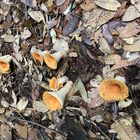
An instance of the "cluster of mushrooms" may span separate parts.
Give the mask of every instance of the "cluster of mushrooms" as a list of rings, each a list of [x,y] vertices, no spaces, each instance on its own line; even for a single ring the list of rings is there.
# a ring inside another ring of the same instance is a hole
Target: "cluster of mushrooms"
[[[43,94],[43,100],[48,109],[55,111],[63,108],[64,102],[66,96],[70,91],[72,87],[73,83],[72,81],[69,81],[68,77],[64,76],[59,78],[52,77],[49,82],[49,91],[45,91]],[[55,52],[56,53],[52,53],[47,50],[43,51],[34,47],[31,48],[31,54],[35,61],[41,62],[40,63],[42,66],[44,62],[45,62],[47,66],[51,69],[57,69],[57,66],[60,59],[68,53],[69,49],[68,45],[66,41],[61,39],[58,39],[54,42],[56,42],[53,47],[53,49]],[[98,92],[99,94],[104,100],[109,101],[118,101],[126,99],[129,95],[128,88],[126,84],[120,80],[114,79],[106,79],[102,80],[98,87]],[[0,73],[2,74],[6,74],[10,73],[11,69],[10,68],[10,62],[12,59],[12,57],[10,55],[0,56]]]
[[[49,87],[50,91],[45,91],[43,94],[43,100],[47,107],[48,108],[53,111],[58,110],[63,108],[65,98],[67,94],[68,94],[72,87],[73,82],[68,80],[68,77],[64,76],[60,78],[58,78],[52,77],[49,82]],[[129,94],[128,93],[128,89],[127,85],[123,82],[119,80],[115,79],[105,79],[99,84],[98,89],[99,94],[104,100],[109,101],[118,101],[123,100],[127,98]],[[52,54],[47,50],[43,51],[40,50],[35,48],[36,47],[32,47],[31,52],[31,54],[35,60],[40,62],[40,63],[42,66],[44,61],[50,69],[57,69],[57,65],[59,61],[61,58],[62,57],[67,54],[69,49],[68,46],[64,40],[56,40],[59,42],[55,47],[55,43],[53,49],[53,50],[57,51],[56,52]],[[62,47],[59,46],[63,45],[62,46]]]

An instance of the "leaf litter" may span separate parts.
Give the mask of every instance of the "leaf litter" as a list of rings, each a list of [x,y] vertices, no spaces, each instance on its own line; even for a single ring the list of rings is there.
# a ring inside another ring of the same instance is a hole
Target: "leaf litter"
[[[138,139],[140,131],[140,125],[139,121],[140,107],[139,103],[140,97],[140,13],[140,4],[139,0],[82,0],[22,0],[18,1],[10,0],[2,0],[0,3],[0,94],[0,139],[32,139],[36,140],[41,139],[54,140],[56,139],[67,140],[108,139],[134,140]]]

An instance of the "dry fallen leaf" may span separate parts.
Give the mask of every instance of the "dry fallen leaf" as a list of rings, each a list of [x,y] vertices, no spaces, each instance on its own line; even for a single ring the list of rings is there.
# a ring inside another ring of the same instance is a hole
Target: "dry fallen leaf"
[[[130,5],[126,11],[122,18],[122,21],[131,21],[139,17],[140,17],[140,12],[134,7],[136,6]]]
[[[134,65],[139,65],[140,58],[137,58],[131,61],[125,60],[121,60],[116,64],[111,67],[110,71],[115,70],[120,68],[129,66]]]
[[[32,7],[36,7],[37,3],[37,1],[35,0],[20,0],[21,2],[28,6]]]
[[[0,128],[2,139],[7,140],[12,140],[12,134],[11,129],[8,125],[4,124],[1,124]]]
[[[16,131],[17,131],[20,136],[21,137],[25,139],[27,139],[27,126],[25,125],[20,125],[16,123],[15,126]]]
[[[139,52],[140,50],[140,40],[136,41],[135,40],[134,44],[130,45],[124,45],[123,48],[125,51],[132,52]]]
[[[134,128],[133,125],[132,125],[128,124],[130,125],[124,123],[125,120],[119,119],[121,120],[116,120],[112,125],[111,127],[114,129],[115,129],[115,130],[119,136],[121,140],[137,140],[138,138],[138,134],[136,133]],[[127,118],[126,122],[129,121]]]
[[[45,24],[45,20],[43,14],[39,11],[28,11],[28,13],[31,17],[33,19],[37,22],[39,22],[43,21]]]
[[[136,35],[140,32],[140,28],[139,24],[135,21],[131,22],[129,22],[119,34],[119,37],[123,39],[126,38],[132,37]]]
[[[98,29],[100,26],[104,24],[108,21],[113,18],[116,13],[116,12],[104,10],[99,8],[95,9],[90,12],[84,12],[83,15],[84,27],[88,27],[88,26],[94,29]]]
[[[39,112],[40,112],[44,113],[48,111],[49,109],[48,110],[46,106],[43,102],[39,101],[33,101],[33,108]]]
[[[116,0],[94,0],[95,3],[99,6],[103,8],[108,10],[117,11],[117,9],[122,5]]]
[[[21,111],[25,109],[28,103],[28,100],[27,100],[23,98],[24,99],[21,98],[17,104],[17,108]]]
[[[138,0],[131,0],[131,3],[136,7],[139,12],[140,12],[140,1]]]
[[[4,37],[4,41],[10,43],[15,41],[15,37],[12,35],[7,35]]]
[[[80,6],[83,10],[88,11],[92,10],[93,9],[97,8],[97,5],[93,2],[95,1],[89,0],[85,0]]]
[[[122,59],[121,58],[119,55],[115,54],[110,54],[112,55],[103,56],[105,57],[100,57],[103,61],[105,64],[109,64],[110,65],[115,64]]]
[[[21,34],[21,39],[26,39],[30,37],[31,36],[31,32],[27,29],[25,28],[23,32]]]

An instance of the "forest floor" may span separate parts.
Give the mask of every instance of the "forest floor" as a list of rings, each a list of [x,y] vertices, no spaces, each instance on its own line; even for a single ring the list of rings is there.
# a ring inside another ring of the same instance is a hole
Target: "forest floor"
[[[2,0],[0,3],[0,139],[3,140],[137,140],[140,138],[139,134],[140,130],[140,0]]]

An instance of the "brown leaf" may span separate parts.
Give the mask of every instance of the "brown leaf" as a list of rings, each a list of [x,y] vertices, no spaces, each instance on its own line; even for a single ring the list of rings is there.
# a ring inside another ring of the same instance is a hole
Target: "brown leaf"
[[[91,0],[85,0],[80,6],[83,10],[88,11],[92,10],[93,9],[97,8],[97,5]]]
[[[103,8],[108,10],[117,11],[118,7],[122,6],[121,5],[117,0],[94,0],[95,3],[99,6]]]
[[[123,120],[116,120],[112,125],[111,127],[114,129],[115,129],[115,130],[119,136],[121,140],[137,140],[138,138],[138,134],[136,133],[134,128],[133,125],[127,124],[125,124]]]
[[[129,66],[134,65],[139,65],[140,63],[140,58],[137,58],[131,61],[125,60],[121,60],[116,64],[111,67],[110,71],[115,70],[120,68]]]
[[[4,124],[1,124],[0,129],[2,138],[4,138],[6,140],[12,140],[12,136],[11,129],[8,125]]]
[[[126,11],[122,18],[122,21],[131,21],[139,17],[140,17],[140,12],[134,7],[136,6],[130,5]]]
[[[88,26],[94,29],[98,29],[100,26],[104,24],[108,21],[113,18],[116,12],[104,10],[99,8],[98,8],[96,9],[95,9],[90,12],[84,12],[83,15],[84,27],[88,27]]]
[[[24,125],[15,124],[15,128],[18,133],[20,136],[21,137],[25,139],[27,139],[27,127],[28,126]]]
[[[125,38],[131,37],[137,35],[140,31],[140,25],[134,21],[129,23],[128,23],[120,33],[119,35],[121,39],[122,37],[122,39]]]
[[[124,45],[123,48],[125,51],[132,52],[139,52],[140,50],[140,40],[137,41],[133,43],[135,44],[129,45]]]

